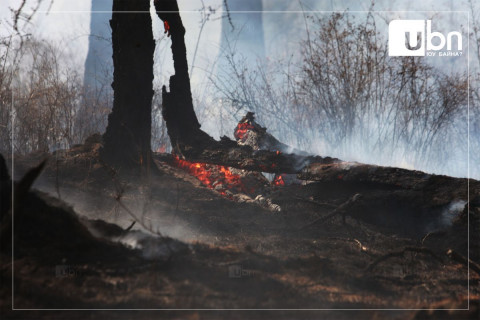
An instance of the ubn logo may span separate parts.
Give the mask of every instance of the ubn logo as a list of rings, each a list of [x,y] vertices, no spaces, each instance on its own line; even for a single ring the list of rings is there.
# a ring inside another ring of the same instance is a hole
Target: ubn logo
[[[455,36],[456,37],[457,43],[457,51],[462,51],[462,36],[460,32],[454,31],[447,34],[447,36],[439,32],[431,32],[431,20],[392,20],[389,24],[389,56],[425,56],[427,52],[444,50],[446,43],[446,51],[452,51],[452,42]],[[436,39],[437,44],[434,44],[433,38]],[[454,54],[448,54],[448,56],[452,56]],[[432,56],[437,54],[428,54]]]

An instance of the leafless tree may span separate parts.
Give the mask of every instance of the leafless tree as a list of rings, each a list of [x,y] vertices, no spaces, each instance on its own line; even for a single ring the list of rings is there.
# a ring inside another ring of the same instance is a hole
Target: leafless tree
[[[3,152],[11,152],[11,136],[13,130],[14,140],[14,151],[18,153],[26,153],[34,151],[50,151],[62,148],[68,148],[75,144],[80,143],[88,136],[105,128],[106,118],[110,108],[109,102],[101,97],[96,96],[84,89],[81,79],[74,66],[69,65],[70,57],[64,55],[59,46],[45,41],[30,39],[23,41],[21,46],[13,42],[5,43],[1,49],[1,61],[0,80],[2,84],[0,92],[1,102],[1,110],[0,115],[1,123],[0,132],[2,144],[0,148]]]
[[[227,67],[212,81],[220,93],[224,107],[234,115],[245,110],[256,112],[260,120],[281,139],[310,150],[320,142],[322,149],[334,156],[350,155],[360,150],[367,154],[380,155],[379,162],[392,163],[394,158],[404,158],[417,167],[442,169],[445,165],[454,161],[455,154],[442,151],[447,140],[453,146],[458,145],[458,123],[466,113],[467,101],[467,74],[446,75],[417,57],[389,57],[385,41],[377,30],[375,17],[371,12],[364,21],[354,21],[348,13],[335,13],[325,18],[311,16],[309,22],[310,36],[298,46],[303,49],[301,63],[286,62],[262,63],[254,67],[248,66],[232,45],[226,53]]]

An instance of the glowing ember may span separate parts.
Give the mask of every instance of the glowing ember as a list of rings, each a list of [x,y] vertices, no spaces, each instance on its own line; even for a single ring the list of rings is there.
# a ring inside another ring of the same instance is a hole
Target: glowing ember
[[[167,20],[165,20],[164,23],[164,29],[165,31],[163,32],[167,34],[167,37],[171,36],[170,35],[170,26]]]
[[[273,185],[278,186],[283,186],[285,185],[285,181],[283,179],[282,175],[277,175],[273,181]]]
[[[240,123],[238,124],[234,133],[234,137],[238,140],[243,140],[246,135],[248,130],[254,128],[254,126],[247,122],[243,122],[245,123]]]
[[[174,156],[176,166],[188,172],[199,180],[200,180],[202,184],[209,188],[217,191],[223,195],[227,196],[225,190],[230,190],[237,193],[239,192],[246,193],[254,193],[253,189],[247,187],[242,183],[240,175],[234,174],[226,167],[218,165],[212,165],[204,163],[195,163],[180,159],[178,156]]]

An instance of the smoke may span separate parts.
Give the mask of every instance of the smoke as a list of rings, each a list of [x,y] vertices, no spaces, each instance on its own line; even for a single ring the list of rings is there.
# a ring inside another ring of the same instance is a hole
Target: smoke
[[[195,108],[203,129],[216,138],[226,135],[231,137],[237,122],[247,111],[255,112],[258,120],[276,137],[295,148],[322,155],[335,157],[345,160],[400,167],[453,176],[480,178],[480,167],[477,160],[480,147],[480,117],[477,100],[470,99],[470,132],[468,132],[467,108],[448,119],[449,125],[440,129],[441,134],[437,140],[418,145],[412,139],[398,140],[392,134],[396,124],[386,118],[377,117],[380,113],[371,113],[369,118],[358,120],[357,129],[346,125],[347,130],[332,130],[339,122],[322,116],[316,117],[301,100],[301,93],[291,89],[303,77],[300,73],[304,53],[309,50],[306,40],[315,38],[315,32],[318,28],[318,18],[328,18],[333,12],[319,12],[313,10],[369,10],[369,4],[347,1],[328,3],[313,1],[292,2],[288,1],[265,2],[259,1],[243,2],[237,1],[230,6],[235,27],[233,31],[227,19],[220,18],[225,14],[221,0],[212,2],[211,7],[199,8],[199,4],[180,1],[182,15],[186,29],[187,58],[193,70],[192,85]],[[62,37],[67,52],[74,52],[72,65],[78,65],[82,74],[86,53],[88,37],[79,35],[88,34],[89,25],[95,22],[80,4],[73,12],[68,5],[54,3],[54,14],[39,13],[32,22],[39,31],[33,33],[49,39]],[[155,74],[154,87],[158,90],[164,84],[168,84],[168,78],[173,72],[169,39],[164,37],[162,25],[153,14],[153,30],[158,45],[155,54]],[[385,43],[389,20],[396,18],[425,18],[425,13],[412,11],[431,10],[433,1],[414,3],[407,15],[394,10],[406,10],[402,3],[376,4],[373,10],[388,10],[394,12],[388,13],[380,12],[373,15],[380,35],[377,40]],[[438,71],[432,78],[442,74],[451,76],[455,73],[466,74],[467,54],[460,58],[427,58],[423,60]],[[460,24],[466,32],[465,20],[460,13],[431,12],[426,15],[433,18],[433,28],[441,32],[456,30]],[[157,108],[152,137],[163,142],[151,141],[156,150],[168,140]],[[365,21],[369,12],[346,13],[354,22],[352,29]],[[474,46],[470,46],[471,75],[479,73]],[[437,10],[451,10],[453,1],[434,2]],[[470,87],[478,91],[478,81],[471,77]],[[331,135],[346,135],[337,141],[332,141]],[[236,56],[231,56],[227,49],[230,44]],[[329,55],[328,59],[338,59],[340,55]],[[324,96],[318,96],[310,102],[317,102]],[[336,98],[340,92],[331,91],[332,96]],[[247,10],[259,10],[254,14],[248,14]],[[230,69],[232,65],[236,65],[236,72]],[[310,117],[310,123],[301,121]],[[344,107],[338,102],[339,111]],[[57,33],[60,25],[63,33]],[[406,128],[412,131],[416,125]],[[156,108],[161,101],[155,101]],[[108,30],[108,21],[104,25]],[[375,103],[384,103],[380,99]]]
[[[149,260],[153,260],[166,259],[170,257],[173,252],[180,251],[184,246],[179,242],[174,240],[166,239],[161,238],[152,236],[141,231],[133,231],[121,237],[115,238],[111,240],[117,241],[123,244],[127,247],[133,249],[140,250],[144,258]]]
[[[479,114],[473,111],[474,104],[467,106],[467,55],[457,58],[392,59],[383,50],[387,49],[386,34],[389,19],[401,17],[362,13],[337,15],[336,26],[326,22],[336,15],[329,13],[313,13],[309,18],[297,12],[278,16],[278,24],[285,18],[291,22],[287,34],[296,34],[291,37],[276,36],[277,42],[267,44],[267,52],[278,52],[278,56],[252,62],[244,58],[242,51],[223,52],[221,69],[217,73],[209,92],[214,97],[206,112],[214,116],[203,119],[203,128],[217,138],[222,135],[231,136],[238,120],[248,111],[255,112],[259,122],[281,141],[308,152],[353,161],[386,166],[393,166],[459,177],[480,178],[480,166],[474,161],[476,149],[471,147],[480,145]],[[461,26],[462,15],[435,14],[435,29],[443,32]],[[340,33],[343,37],[341,46],[335,48],[335,40]],[[401,76],[403,69],[414,73]],[[370,59],[376,62],[374,67],[369,67]],[[467,117],[470,116],[470,133]],[[462,29],[465,39],[469,36]],[[419,17],[417,13],[407,17]],[[364,79],[356,79],[360,73]],[[267,31],[264,38],[270,39]]]
[[[456,200],[449,203],[440,213],[439,217],[426,226],[425,231],[426,233],[431,232],[438,230],[446,229],[452,225],[454,221],[464,209],[467,202],[462,200]]]
[[[106,222],[113,223],[125,229],[131,225],[133,221],[136,221],[131,233],[126,236],[118,237],[111,240],[120,242],[132,248],[144,250],[146,255],[151,255],[152,259],[156,254],[161,255],[165,249],[160,242],[154,241],[159,235],[176,239],[186,242],[193,242],[204,236],[197,226],[189,221],[185,221],[180,217],[171,203],[174,196],[157,191],[165,187],[161,179],[150,187],[128,185],[122,195],[120,200],[115,199],[117,191],[111,182],[96,182],[92,188],[79,188],[65,180],[68,174],[59,170],[58,184],[50,179],[44,174],[36,181],[35,186],[38,190],[54,195],[69,204],[79,216],[89,219],[100,219]],[[23,177],[23,172],[18,171],[14,176]],[[102,192],[98,192],[97,188],[102,188]]]

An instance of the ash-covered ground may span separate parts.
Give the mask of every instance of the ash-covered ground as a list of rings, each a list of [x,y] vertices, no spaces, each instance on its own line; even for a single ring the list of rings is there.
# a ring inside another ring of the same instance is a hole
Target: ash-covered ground
[[[2,211],[1,308],[6,318],[133,318],[146,319],[162,317],[184,319],[213,318],[309,318],[349,319],[353,318],[402,319],[477,318],[479,310],[479,249],[480,184],[473,180],[460,179],[387,168],[361,170],[342,168],[342,175],[325,174],[322,179],[276,185],[259,176],[249,177],[248,188],[225,191],[227,187],[205,186],[185,168],[179,167],[171,155],[157,154],[151,175],[141,177],[114,171],[98,159],[99,143],[94,141],[49,155],[38,153],[15,158],[15,190],[12,228],[11,209]],[[30,191],[22,193],[22,179],[27,171],[40,163],[46,156],[50,157],[46,167]],[[145,311],[112,311],[117,309],[253,309],[249,311],[156,310]],[[2,205],[10,201],[9,184],[2,176]],[[65,311],[61,309],[107,309],[111,311]],[[11,311],[17,309],[59,309],[55,311]],[[257,309],[283,309],[283,311],[254,311]],[[297,309],[330,309],[321,311],[302,311]],[[379,309],[362,311],[349,311],[344,309]]]

